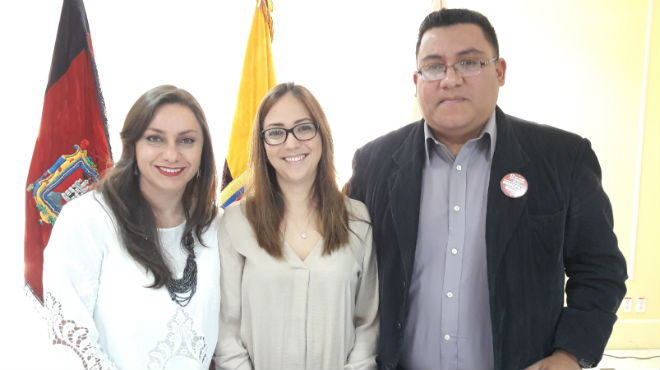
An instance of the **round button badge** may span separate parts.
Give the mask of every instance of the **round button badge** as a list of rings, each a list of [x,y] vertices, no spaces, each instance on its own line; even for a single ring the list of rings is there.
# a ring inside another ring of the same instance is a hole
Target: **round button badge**
[[[507,196],[511,198],[519,198],[526,194],[528,189],[528,185],[527,181],[524,176],[517,173],[510,173],[503,177],[500,183],[501,189],[503,193]]]

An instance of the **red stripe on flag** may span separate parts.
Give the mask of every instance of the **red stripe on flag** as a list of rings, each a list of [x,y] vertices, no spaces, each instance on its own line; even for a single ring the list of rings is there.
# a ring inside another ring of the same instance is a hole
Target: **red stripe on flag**
[[[42,220],[30,187],[57,162],[61,156],[73,154],[76,150],[75,146],[87,142],[87,156],[95,165],[101,176],[112,163],[102,115],[99,102],[90,55],[86,49],[75,57],[64,75],[49,88],[45,96],[40,131],[36,142],[27,182],[25,244],[25,276],[26,282],[41,300],[43,296],[42,280],[43,252],[48,242],[52,226]],[[67,186],[72,183],[73,179],[61,180]],[[54,195],[58,197],[61,192],[58,188]],[[62,199],[61,203],[66,205],[66,200]]]

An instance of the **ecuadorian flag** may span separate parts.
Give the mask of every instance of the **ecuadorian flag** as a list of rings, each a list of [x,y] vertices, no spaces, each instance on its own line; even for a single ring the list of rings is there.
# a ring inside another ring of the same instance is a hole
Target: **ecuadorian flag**
[[[263,97],[276,83],[274,67],[271,49],[271,42],[273,34],[272,19],[270,14],[272,10],[272,2],[268,0],[258,0],[254,15],[245,55],[235,114],[232,127],[228,152],[225,163],[222,180],[222,190],[220,196],[220,206],[224,208],[236,200],[241,198],[245,190],[245,176],[250,148],[250,137],[257,109]]]

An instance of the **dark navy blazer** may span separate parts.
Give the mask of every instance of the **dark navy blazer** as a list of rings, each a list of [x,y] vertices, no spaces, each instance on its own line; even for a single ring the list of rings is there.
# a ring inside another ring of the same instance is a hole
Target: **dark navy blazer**
[[[585,362],[595,365],[600,359],[616,318],[615,313],[625,293],[626,265],[614,235],[611,205],[601,185],[601,169],[588,140],[560,129],[525,121],[505,114],[497,107],[497,141],[491,169],[487,206],[486,232],[488,280],[493,339],[494,362],[496,369],[521,369],[549,355],[557,348],[566,350]],[[399,367],[404,329],[409,308],[408,289],[413,268],[417,236],[424,151],[423,121],[418,121],[372,141],[356,151],[353,163],[353,176],[346,186],[347,194],[367,204],[372,219],[379,272],[380,314],[379,369],[394,369]],[[500,180],[509,173],[519,173],[528,181],[528,192],[520,198],[509,198],[500,189]],[[568,303],[564,307],[564,288]]]

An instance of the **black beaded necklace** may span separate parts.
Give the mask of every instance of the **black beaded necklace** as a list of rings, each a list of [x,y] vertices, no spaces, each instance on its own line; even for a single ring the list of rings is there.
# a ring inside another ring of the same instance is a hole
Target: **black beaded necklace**
[[[179,279],[170,278],[166,284],[167,289],[172,301],[183,307],[187,306],[196,291],[197,279],[197,265],[195,260],[194,245],[194,239],[189,231],[184,238],[184,245],[189,254],[186,261],[186,265],[184,269],[183,276]]]

